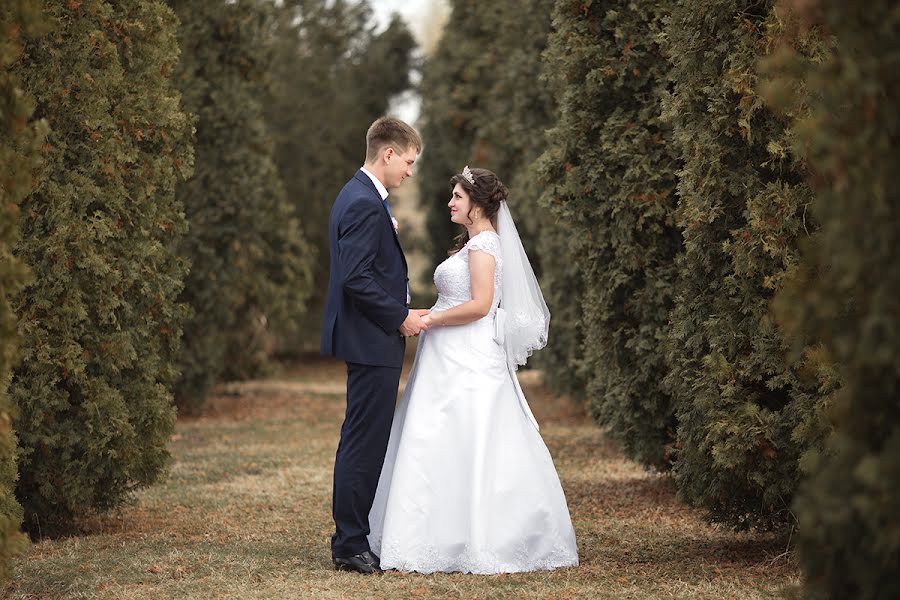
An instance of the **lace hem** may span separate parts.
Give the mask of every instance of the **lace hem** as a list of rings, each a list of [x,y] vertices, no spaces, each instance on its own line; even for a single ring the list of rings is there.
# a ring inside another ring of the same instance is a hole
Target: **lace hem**
[[[568,545],[560,543],[540,557],[532,558],[526,547],[515,556],[500,557],[489,549],[473,549],[467,544],[461,546],[459,553],[451,553],[446,550],[442,551],[432,546],[421,545],[415,548],[406,547],[400,548],[393,544],[386,546],[381,545],[381,540],[371,540],[373,549],[378,548],[380,552],[381,565],[383,569],[394,569],[406,572],[414,571],[425,574],[440,572],[457,572],[475,574],[490,574],[528,572],[578,566],[579,562],[578,555]]]
[[[549,319],[545,318],[543,314],[529,314],[520,310],[510,315],[510,311],[506,311],[506,327],[505,338],[518,343],[508,343],[506,348],[510,364],[516,369],[520,366],[525,364],[534,351],[542,349],[547,345],[548,339]]]

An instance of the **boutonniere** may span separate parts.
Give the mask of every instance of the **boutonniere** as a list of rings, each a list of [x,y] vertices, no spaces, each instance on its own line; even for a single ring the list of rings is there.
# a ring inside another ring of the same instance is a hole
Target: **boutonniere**
[[[396,218],[392,217],[391,218],[392,224],[396,234],[399,230],[399,224]]]

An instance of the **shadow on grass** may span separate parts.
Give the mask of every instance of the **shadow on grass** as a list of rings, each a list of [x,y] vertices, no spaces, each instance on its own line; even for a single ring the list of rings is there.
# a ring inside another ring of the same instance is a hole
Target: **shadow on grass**
[[[580,480],[568,481],[565,486],[569,505],[577,508],[576,528],[584,567],[602,572],[624,569],[662,578],[683,578],[687,576],[701,580],[726,575],[745,577],[751,574],[788,577],[796,574],[796,566],[791,559],[783,558],[786,542],[772,534],[762,533],[737,532],[703,523],[699,511],[685,506],[676,499],[673,478],[663,475],[645,475],[596,481]]]

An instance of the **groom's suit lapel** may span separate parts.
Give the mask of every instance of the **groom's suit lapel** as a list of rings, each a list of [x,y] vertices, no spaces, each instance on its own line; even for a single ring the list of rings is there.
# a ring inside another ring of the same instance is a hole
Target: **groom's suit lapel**
[[[372,194],[382,207],[382,211],[389,227],[393,235],[404,262],[404,266],[408,271],[405,255],[396,230],[395,230],[387,209],[384,205],[384,202],[372,181],[362,170],[358,170],[354,177],[362,182]]]

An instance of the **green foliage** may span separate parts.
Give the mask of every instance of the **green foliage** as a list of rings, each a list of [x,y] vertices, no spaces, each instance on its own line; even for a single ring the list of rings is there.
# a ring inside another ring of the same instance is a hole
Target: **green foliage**
[[[546,149],[546,132],[554,124],[556,86],[544,80],[544,74],[534,66],[541,63],[551,27],[552,0],[480,3],[469,0],[452,1],[447,29],[431,58],[427,61],[422,84],[423,137],[427,146],[418,175],[421,207],[425,209],[431,261],[435,265],[445,259],[459,228],[450,222],[446,206],[449,196],[449,179],[466,164],[493,169],[509,187],[509,203],[529,257],[542,281],[542,289],[552,315],[548,347],[535,355],[530,364],[544,368],[546,382],[556,391],[583,398],[584,382],[575,365],[581,353],[580,292],[582,280],[569,255],[577,241],[565,221],[553,216],[539,199],[548,177],[534,162]],[[429,279],[433,269],[425,269]]]
[[[493,63],[497,53],[492,44],[494,32],[485,21],[484,14],[500,3],[486,3],[475,0],[453,0],[447,24],[433,55],[426,60],[420,90],[422,98],[421,113],[421,133],[426,147],[418,169],[420,204],[426,213],[426,228],[430,247],[427,252],[435,266],[445,259],[459,228],[449,220],[446,204],[449,199],[449,181],[453,174],[460,172],[465,164],[471,161],[473,166],[492,167],[482,156],[472,156],[472,144],[481,125],[487,88],[491,77],[497,73]],[[424,270],[430,283],[433,268]],[[496,172],[502,181],[506,179],[506,173]]]
[[[19,0],[0,8],[0,173],[4,174],[0,187],[0,584],[11,575],[13,558],[23,549],[26,539],[20,532],[23,511],[14,494],[17,477],[16,458],[16,437],[11,425],[15,409],[7,393],[10,370],[17,363],[19,338],[10,300],[31,278],[26,265],[11,252],[19,239],[19,203],[30,191],[34,184],[33,171],[38,165],[40,145],[46,135],[46,122],[28,123],[34,111],[34,102],[24,94],[19,79],[9,70],[22,54],[25,34],[34,35],[39,33],[41,22],[36,6],[24,0]]]
[[[414,40],[402,21],[394,19],[384,31],[376,32],[371,23],[371,11],[367,2],[351,3],[343,1],[325,3],[318,0],[291,0],[277,10],[273,28],[274,56],[272,62],[272,81],[266,106],[266,115],[276,147],[275,159],[286,188],[288,200],[301,219],[304,235],[314,256],[312,292],[307,302],[307,312],[293,327],[279,332],[279,351],[295,353],[305,348],[318,348],[321,322],[328,276],[328,218],[334,198],[346,181],[365,161],[365,133],[373,121],[387,112],[390,98],[409,89]]]
[[[659,122],[660,98],[666,84],[667,64],[656,41],[662,26],[662,15],[654,5],[617,1],[585,3],[567,0],[556,3],[546,67],[558,79],[559,120],[548,136],[551,145],[541,162],[547,181],[545,201],[552,211],[570,225],[564,236],[573,238],[573,251],[562,253],[582,279],[582,293],[573,296],[568,285],[556,292],[575,307],[580,298],[582,339],[566,340],[573,356],[582,355],[580,373],[587,381],[590,413],[623,447],[627,455],[649,467],[668,468],[667,445],[673,441],[675,429],[672,400],[659,384],[666,369],[660,347],[665,337],[675,271],[674,258],[680,247],[680,236],[674,226],[676,161],[669,147],[670,130]],[[556,367],[565,373],[566,361],[561,361]],[[551,278],[561,278],[554,267]],[[559,315],[568,322],[574,315]]]
[[[545,220],[545,229],[539,234],[538,251],[544,267],[541,279],[541,288],[551,313],[551,319],[548,346],[533,357],[534,364],[543,370],[543,382],[557,394],[568,394],[576,402],[583,402],[586,394],[586,381],[589,375],[584,359],[584,331],[582,317],[582,304],[585,282],[576,259],[586,243],[578,230],[564,219],[551,217]],[[543,158],[535,167],[536,177],[546,177],[544,169],[552,165],[553,159]],[[543,189],[544,184],[538,180]]]
[[[900,299],[900,268],[895,251],[900,245],[900,205],[895,178],[900,169],[900,119],[896,110],[900,99],[900,17],[895,2],[880,0],[867,3],[813,2],[799,8],[800,16],[787,9],[782,19],[796,26],[785,33],[786,47],[766,64],[773,78],[768,97],[787,114],[796,114],[805,103],[809,112],[793,126],[796,152],[809,163],[815,195],[809,211],[820,227],[814,238],[803,247],[802,259],[792,278],[776,297],[777,315],[796,341],[795,355],[816,354],[840,366],[841,387],[831,401],[827,419],[834,429],[823,451],[811,450],[802,462],[808,477],[793,504],[800,523],[797,544],[808,599],[876,599],[900,598],[900,403]],[[832,50],[813,63],[803,61],[802,50],[811,38],[834,43]]]
[[[189,411],[199,411],[212,384],[219,380],[257,376],[264,368],[272,348],[266,347],[270,329],[288,328],[304,309],[304,302],[310,292],[311,253],[286,195],[276,166],[274,144],[263,114],[273,56],[268,30],[275,10],[269,3],[246,0],[230,3],[219,0],[206,0],[202,2],[170,1],[181,20],[178,34],[183,54],[178,76],[186,108],[195,115],[196,137],[195,145],[196,161],[194,177],[179,186],[178,195],[185,207],[191,230],[180,250],[193,263],[181,299],[190,305],[194,313],[185,326],[183,350],[180,356],[181,377],[175,393],[179,406]]]
[[[782,528],[794,522],[789,509],[800,476],[798,459],[806,449],[820,445],[823,433],[817,424],[828,382],[822,375],[828,368],[810,359],[787,366],[785,338],[769,314],[769,301],[784,285],[785,274],[798,262],[798,240],[805,237],[804,207],[812,200],[812,190],[802,182],[803,169],[790,152],[790,131],[765,106],[756,91],[758,62],[777,35],[778,21],[769,2],[723,0],[673,2],[663,37],[671,66],[672,93],[665,104],[666,117],[674,126],[673,142],[683,163],[678,182],[679,205],[675,216],[684,238],[684,251],[677,260],[679,272],[666,352],[670,370],[665,381],[676,402],[678,448],[674,470],[680,496],[689,504],[707,509],[709,518],[740,528]]]
[[[422,135],[427,148],[417,177],[420,181],[421,204],[426,213],[428,235],[432,246],[429,253],[435,265],[445,258],[459,227],[450,222],[446,205],[449,198],[449,179],[467,164],[492,169],[510,189],[509,203],[527,251],[538,273],[542,272],[538,241],[538,228],[548,215],[536,202],[541,192],[530,165],[543,151],[545,130],[552,125],[554,102],[552,91],[540,82],[540,70],[535,68],[545,47],[550,27],[551,0],[506,1],[485,3],[472,0],[453,0],[447,28],[432,57],[427,61],[422,83]]]
[[[33,192],[21,202],[21,236],[14,253],[32,269],[36,279],[15,296],[13,303],[22,337],[23,362],[14,372],[9,391],[20,412],[13,422],[21,449],[17,495],[24,508],[27,528],[45,534],[70,525],[75,516],[116,506],[126,500],[130,491],[158,480],[170,458],[166,446],[174,421],[171,388],[185,307],[176,302],[187,267],[175,251],[187,225],[174,193],[176,180],[189,175],[192,156],[189,144],[190,126],[169,77],[178,56],[174,14],[158,0],[57,2],[48,0],[38,3],[51,31],[37,43],[29,44],[12,70],[36,104],[35,117],[46,119],[51,129],[44,150],[43,167]]]

